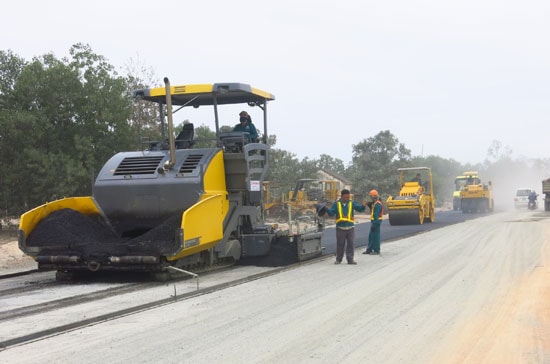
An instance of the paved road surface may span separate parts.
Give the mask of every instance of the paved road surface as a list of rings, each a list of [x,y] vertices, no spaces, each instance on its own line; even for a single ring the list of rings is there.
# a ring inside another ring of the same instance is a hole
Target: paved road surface
[[[463,222],[469,220],[485,216],[488,214],[466,214],[459,211],[441,211],[436,213],[436,220],[432,223],[427,223],[420,225],[408,225],[394,226],[390,225],[387,219],[383,220],[381,227],[381,250],[384,250],[384,244],[400,238],[411,236],[423,232],[428,231]],[[363,247],[367,245],[370,226],[369,222],[357,223],[355,230],[356,230],[355,247]],[[325,254],[334,254],[336,250],[335,231],[334,227],[326,228],[323,237],[322,244],[325,248]]]

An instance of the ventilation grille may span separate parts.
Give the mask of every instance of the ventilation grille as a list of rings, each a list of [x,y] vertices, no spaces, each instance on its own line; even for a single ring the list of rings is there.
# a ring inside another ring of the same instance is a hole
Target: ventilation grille
[[[142,175],[155,174],[160,162],[163,160],[164,156],[153,156],[149,157],[130,157],[124,158],[115,171],[113,175]]]
[[[196,169],[199,164],[199,163],[203,156],[202,154],[189,154],[185,160],[182,164],[181,168],[179,169],[179,173],[191,173]]]

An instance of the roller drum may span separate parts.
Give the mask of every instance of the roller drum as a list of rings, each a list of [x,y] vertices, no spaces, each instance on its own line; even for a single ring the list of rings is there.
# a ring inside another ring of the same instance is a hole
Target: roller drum
[[[420,209],[417,208],[415,209],[389,210],[389,219],[390,225],[415,225],[422,224],[424,220]]]

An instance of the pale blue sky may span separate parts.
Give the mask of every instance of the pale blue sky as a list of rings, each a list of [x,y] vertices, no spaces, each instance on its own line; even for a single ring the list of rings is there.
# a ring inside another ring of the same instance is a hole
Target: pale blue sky
[[[434,155],[472,163],[482,162],[493,139],[511,149],[514,157],[549,158],[550,108],[550,4],[547,0],[502,1],[476,0],[446,1],[442,0],[348,1],[279,1],[265,2],[246,0],[222,1],[111,1],[99,0],[84,6],[72,1],[10,1],[2,5],[4,31],[1,37],[1,50],[9,49],[26,59],[49,52],[59,57],[66,56],[71,45],[80,42],[89,44],[95,52],[103,55],[119,70],[133,58],[152,68],[161,82],[164,76],[170,77],[172,84],[231,82],[247,83],[273,93],[277,99],[270,104],[270,133],[278,135],[278,147],[294,153],[300,158],[317,158],[322,152],[350,163],[353,145],[384,130],[389,130],[416,155]],[[236,124],[237,116],[231,113],[226,124]]]

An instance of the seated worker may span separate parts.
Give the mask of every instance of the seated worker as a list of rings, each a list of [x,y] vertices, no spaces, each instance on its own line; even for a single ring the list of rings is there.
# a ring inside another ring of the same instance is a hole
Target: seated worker
[[[418,182],[419,185],[422,186],[421,174],[419,173],[418,172],[414,178],[409,181],[412,182]]]
[[[252,122],[251,119],[250,115],[245,111],[241,111],[239,115],[240,117],[240,123],[236,125],[233,129],[233,131],[238,132],[247,132],[249,133],[251,142],[258,142],[258,133],[256,128]]]

